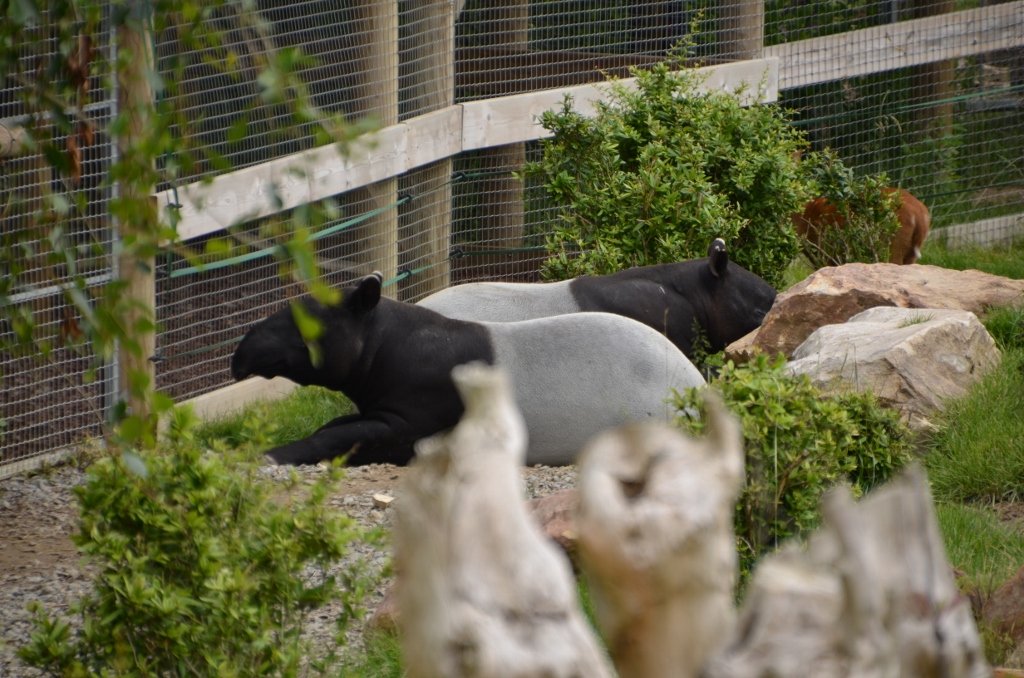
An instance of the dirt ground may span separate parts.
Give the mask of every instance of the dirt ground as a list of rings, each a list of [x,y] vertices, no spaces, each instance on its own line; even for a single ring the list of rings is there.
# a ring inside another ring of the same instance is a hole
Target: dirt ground
[[[27,492],[7,492],[4,486],[8,481],[0,482],[0,573],[8,573],[29,569],[40,576],[59,567],[77,567],[80,556],[70,537],[77,529],[77,509],[69,491],[66,501],[54,500],[49,501],[39,493],[31,491],[31,486],[40,484],[59,470],[25,477],[23,482],[30,486]],[[371,491],[392,495],[407,469],[399,466],[375,466],[349,470],[340,484],[338,492],[331,498],[336,501],[351,496],[359,496]]]

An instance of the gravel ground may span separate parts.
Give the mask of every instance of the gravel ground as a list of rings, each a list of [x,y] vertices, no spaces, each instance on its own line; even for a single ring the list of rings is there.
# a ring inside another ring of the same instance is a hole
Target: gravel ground
[[[0,481],[0,678],[17,678],[43,675],[16,658],[15,650],[27,640],[32,627],[26,605],[37,600],[51,613],[66,613],[69,603],[88,591],[90,572],[88,564],[82,562],[69,537],[77,528],[77,508],[71,490],[84,480],[84,471],[77,466],[67,465],[42,474],[18,476]],[[380,509],[374,505],[373,494],[380,493],[394,496],[407,469],[388,465],[373,465],[351,469],[329,502],[369,527],[390,528],[394,509]],[[538,466],[524,469],[524,497],[539,497],[575,486],[576,472],[574,467],[555,468]],[[315,612],[308,621],[308,637],[318,645],[332,642],[336,610],[325,608]],[[390,559],[390,548],[355,544],[341,569],[359,557],[377,572]],[[288,479],[289,468],[267,466],[262,472],[273,481],[283,483]],[[306,465],[296,469],[303,481],[296,486],[299,490],[323,469]],[[371,611],[381,599],[390,580],[383,579],[371,596]],[[349,641],[358,644],[361,636],[358,630],[353,630]]]

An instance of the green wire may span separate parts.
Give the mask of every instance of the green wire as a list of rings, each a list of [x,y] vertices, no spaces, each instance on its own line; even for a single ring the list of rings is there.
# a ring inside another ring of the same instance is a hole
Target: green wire
[[[168,274],[170,278],[178,277],[227,267],[268,256],[281,247],[276,245],[272,247],[218,261],[178,270]],[[404,197],[389,205],[378,208],[359,216],[313,234],[310,239],[314,241],[362,222],[409,201],[410,197]]]

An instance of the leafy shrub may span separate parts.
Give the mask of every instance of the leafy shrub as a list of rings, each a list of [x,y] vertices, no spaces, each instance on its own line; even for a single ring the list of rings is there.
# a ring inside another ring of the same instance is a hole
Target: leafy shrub
[[[91,591],[71,608],[82,619],[81,629],[74,631],[67,622],[49,617],[36,605],[36,632],[19,653],[26,661],[55,675],[81,677],[296,676],[304,665],[308,650],[300,639],[307,611],[337,600],[343,603],[338,632],[356,612],[367,585],[356,566],[343,570],[341,583],[326,570],[345,554],[348,543],[365,537],[350,519],[326,508],[323,503],[338,471],[323,473],[304,498],[292,498],[289,503],[273,501],[269,483],[259,480],[251,454],[205,452],[189,439],[186,426],[172,426],[173,441],[165,452],[104,458],[90,469],[87,483],[75,490],[81,506],[80,532],[73,538],[81,551],[100,567]],[[311,658],[311,666],[333,663],[333,654]],[[314,573],[311,584],[301,577],[305,571]]]
[[[605,274],[633,266],[665,263],[705,256],[712,239],[722,236],[729,245],[731,258],[778,287],[784,270],[800,248],[789,215],[802,208],[807,195],[794,154],[805,145],[801,133],[787,124],[783,110],[767,104],[742,107],[734,96],[720,92],[698,93],[699,77],[690,71],[672,72],[664,63],[648,71],[638,71],[635,92],[613,82],[610,102],[597,104],[597,117],[587,118],[574,111],[568,96],[561,110],[545,112],[541,121],[555,136],[543,142],[543,159],[527,165],[523,173],[540,179],[562,210],[547,244],[552,253],[543,270],[547,278],[568,278],[583,274]]]
[[[813,267],[836,266],[854,262],[875,263],[888,261],[891,242],[900,225],[897,213],[900,203],[899,193],[883,192],[889,181],[885,175],[858,177],[832,152],[809,155],[803,162],[809,177],[809,186],[815,196],[826,199],[836,210],[834,215],[815,224],[818,236],[810,240],[802,239],[804,253]]]
[[[818,507],[821,494],[837,482],[850,481],[856,494],[890,478],[909,458],[908,433],[895,411],[882,408],[871,394],[825,395],[805,375],[791,376],[784,371],[784,358],[772,362],[760,354],[748,364],[738,366],[727,362],[711,386],[722,394],[725,404],[741,420],[746,457],[746,485],[740,496],[736,516],[738,547],[745,573],[754,559],[774,547],[781,538],[803,534],[817,525],[819,518]],[[689,389],[674,400],[676,408],[700,408],[703,400],[702,389]],[[705,423],[683,416],[677,422],[691,433],[701,433]]]

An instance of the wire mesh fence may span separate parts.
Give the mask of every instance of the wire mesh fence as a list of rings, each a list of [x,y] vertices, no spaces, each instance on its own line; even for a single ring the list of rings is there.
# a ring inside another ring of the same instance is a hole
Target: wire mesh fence
[[[793,121],[817,149],[831,148],[860,173],[886,172],[892,184],[908,189],[929,205],[935,227],[980,223],[994,235],[1015,228],[1024,206],[1024,4],[909,0],[750,2],[587,0],[388,0],[259,0],[253,13],[230,1],[212,12],[208,26],[222,35],[218,45],[198,50],[186,43],[174,19],[154,40],[159,69],[177,85],[158,95],[160,104],[177,110],[195,162],[170,157],[159,159],[166,180],[157,191],[177,190],[205,178],[262,165],[309,150],[317,144],[312,125],[295,124],[267,94],[259,69],[301,49],[300,73],[312,105],[354,121],[371,115],[382,128],[415,120],[458,104],[597,82],[658,63],[681,44],[706,65],[772,54],[781,58],[781,105],[794,109]],[[229,384],[228,358],[245,330],[301,292],[274,258],[279,234],[300,223],[316,234],[316,259],[327,282],[339,286],[377,269],[384,274],[387,296],[413,302],[448,285],[475,280],[537,281],[554,212],[543,188],[513,174],[541,151],[535,141],[517,141],[441,157],[331,197],[327,220],[308,225],[302,208],[291,208],[234,226],[231,250],[198,266],[172,254],[158,260],[156,309],[160,327],[155,358],[159,388],[181,401]],[[113,387],[113,369],[88,374],[89,356],[58,348],[43,365],[12,353],[0,356],[4,384],[0,465],[46,453],[96,432]],[[90,272],[97,287],[109,277],[114,228],[105,209],[114,189],[104,175],[114,149],[104,132],[115,99],[105,84],[99,67],[87,109],[97,131],[94,144],[83,150],[79,191],[87,199],[68,214],[69,227],[96,251]],[[5,238],[14,238],[33,213],[32,201],[70,193],[37,156],[0,157],[0,222]],[[74,331],[75,317],[60,295],[62,280],[41,276],[9,297],[17,303],[31,303],[55,336]],[[22,81],[0,73],[0,122],[19,119]],[[49,48],[42,36],[26,53],[26,68]],[[110,64],[110,40],[97,38],[101,64]],[[203,232],[189,242],[199,247],[225,233]]]

